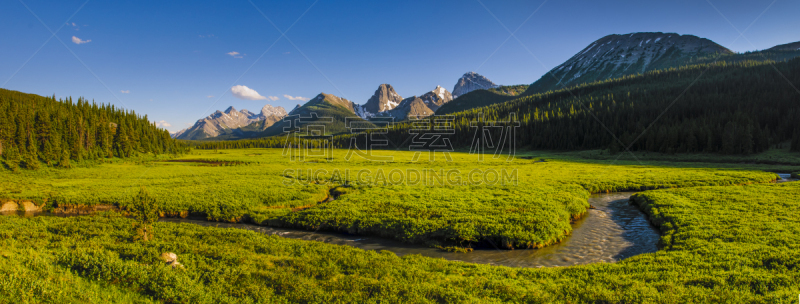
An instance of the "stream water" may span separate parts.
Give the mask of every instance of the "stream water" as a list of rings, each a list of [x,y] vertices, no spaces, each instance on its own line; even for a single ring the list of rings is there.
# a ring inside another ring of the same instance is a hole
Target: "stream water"
[[[588,200],[595,209],[590,209],[587,215],[573,225],[573,234],[561,243],[540,249],[519,249],[515,250],[495,249],[477,249],[469,253],[446,252],[438,249],[406,244],[381,238],[333,233],[267,227],[250,224],[209,222],[201,220],[174,218],[165,218],[161,221],[172,222],[191,223],[206,226],[246,229],[268,234],[275,234],[282,237],[315,241],[356,247],[367,250],[388,250],[398,255],[417,254],[430,257],[477,263],[518,267],[540,267],[565,266],[601,262],[614,262],[634,255],[656,251],[660,235],[656,229],[650,225],[645,215],[634,206],[627,203],[630,193],[595,194]]]

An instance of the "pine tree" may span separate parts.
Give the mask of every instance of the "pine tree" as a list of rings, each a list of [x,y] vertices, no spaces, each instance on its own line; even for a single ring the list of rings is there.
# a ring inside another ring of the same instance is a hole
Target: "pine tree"
[[[62,150],[61,157],[59,162],[59,166],[63,168],[69,168],[71,167],[70,162],[70,158],[69,151],[67,150]]]
[[[150,196],[145,187],[140,187],[139,192],[127,209],[131,214],[134,220],[134,228],[139,238],[144,241],[149,241],[154,237],[153,224],[159,219],[159,209],[156,200]]]
[[[3,156],[4,158],[4,162],[7,167],[14,172],[18,172],[21,159],[20,154],[18,148],[14,144],[9,144],[4,152]]]
[[[128,132],[126,126],[127,125],[123,122],[118,125],[116,134],[115,135],[113,144],[116,152],[116,156],[121,157],[130,157],[130,152],[131,146],[128,137]]]

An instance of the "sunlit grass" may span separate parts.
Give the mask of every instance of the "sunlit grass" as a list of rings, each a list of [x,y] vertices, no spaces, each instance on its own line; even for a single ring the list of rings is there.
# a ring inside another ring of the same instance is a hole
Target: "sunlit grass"
[[[566,161],[515,158],[511,161],[463,153],[451,153],[452,161],[448,162],[440,152],[432,163],[424,153],[415,163],[413,151],[372,151],[376,156],[394,156],[391,162],[370,161],[356,156],[346,161],[346,150],[334,150],[333,158],[316,157],[294,162],[279,149],[243,149],[239,150],[197,151],[176,160],[199,160],[216,162],[149,162],[141,164],[115,163],[68,170],[48,169],[17,174],[0,173],[2,198],[32,200],[45,205],[45,209],[69,205],[88,205],[105,204],[125,207],[141,186],[145,186],[157,200],[165,214],[192,214],[219,221],[249,221],[264,225],[317,229],[380,236],[420,244],[467,247],[484,244],[506,247],[532,248],[553,244],[571,233],[570,221],[584,213],[589,206],[586,200],[589,193],[695,186],[744,184],[770,181],[776,178],[774,174],[754,171],[597,164]],[[392,178],[392,171],[406,173],[410,171],[434,173],[416,184],[402,178]],[[489,183],[493,175],[474,174],[474,172],[496,172],[497,176],[506,176],[505,182]],[[354,176],[361,170],[367,170],[372,182]],[[332,187],[334,194],[340,194],[337,200],[326,202]],[[341,175],[335,182],[330,182],[336,173]],[[382,181],[377,172],[387,175]]]
[[[431,303],[473,302],[576,303],[596,302],[607,303],[674,303],[679,302],[770,303],[795,301],[800,287],[800,221],[795,215],[800,209],[800,183],[704,187],[647,191],[633,196],[636,202],[662,230],[662,247],[658,252],[639,255],[617,262],[553,268],[514,268],[456,262],[413,255],[399,257],[389,252],[366,251],[350,247],[269,236],[246,230],[205,227],[189,224],[157,223],[155,240],[150,242],[131,242],[134,236],[130,220],[116,216],[22,218],[14,216],[0,217],[0,294],[0,298],[36,302],[131,302],[152,301],[206,303],[328,303],[332,302]],[[158,254],[175,251],[185,270],[172,269],[158,260]]]

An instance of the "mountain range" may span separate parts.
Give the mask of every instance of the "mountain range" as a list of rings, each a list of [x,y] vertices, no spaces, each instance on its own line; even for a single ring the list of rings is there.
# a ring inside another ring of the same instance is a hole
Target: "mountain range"
[[[604,80],[689,65],[720,61],[735,62],[749,60],[766,60],[782,61],[800,56],[800,42],[779,45],[763,51],[743,53],[735,53],[711,40],[691,35],[682,35],[674,33],[644,32],[619,35],[608,35],[593,42],[563,63],[555,67],[531,85],[502,86],[475,72],[467,72],[458,79],[451,93],[440,86],[419,96],[402,98],[390,84],[381,84],[365,104],[361,105],[337,96],[322,93],[303,105],[298,105],[289,113],[280,107],[265,106],[257,116],[247,110],[237,111],[231,107],[224,112],[219,111],[198,121],[190,128],[174,134],[177,139],[229,139],[270,136],[282,133],[283,124],[275,123],[288,115],[306,116],[313,112],[320,116],[334,117],[335,122],[325,132],[332,133],[348,131],[344,126],[345,117],[356,117],[368,121],[375,118],[390,117],[397,121],[439,114],[450,114],[470,109],[509,101],[517,98]]]
[[[261,114],[256,115],[246,110],[237,111],[231,107],[223,112],[218,111],[207,117],[199,120],[191,127],[173,134],[174,138],[189,140],[214,139],[231,139],[270,136],[279,134],[290,124],[276,123],[289,115],[299,115],[303,117],[309,117],[313,112],[319,117],[333,117],[335,121],[328,123],[319,119],[311,119],[316,124],[326,126],[326,133],[339,133],[348,131],[344,124],[345,117],[356,117],[366,121],[376,117],[386,118],[391,117],[396,121],[431,116],[443,105],[453,100],[451,93],[444,88],[439,86],[424,94],[403,99],[390,84],[381,84],[371,97],[362,106],[351,101],[331,94],[321,93],[303,105],[298,105],[288,113],[281,107],[264,106]],[[462,88],[463,91],[479,89],[476,85],[468,88]],[[475,73],[466,73],[472,77],[483,77]],[[304,120],[298,127],[303,127],[309,123]]]
[[[259,114],[255,114],[245,109],[238,111],[231,106],[224,111],[217,111],[206,117],[197,121],[192,127],[182,130],[172,135],[176,139],[194,140],[210,138],[228,134],[235,133],[240,129],[255,124],[261,124],[264,128],[270,126],[287,115],[287,113],[283,107],[274,107],[270,105],[265,105]]]
[[[800,56],[800,42],[784,44],[760,51],[741,53],[735,53],[710,40],[691,35],[654,32],[656,33],[632,33],[621,35],[608,35],[595,41],[563,63],[555,67],[529,86],[523,93],[516,95],[507,94],[520,90],[521,86],[500,87],[486,90],[477,90],[460,96],[437,111],[437,114],[450,114],[474,108],[507,102],[522,97],[570,88],[595,82],[635,75],[656,70],[662,70],[696,64],[704,64],[719,61],[730,63],[745,61],[784,61]]]
[[[396,121],[400,121],[412,118],[420,118],[432,115],[443,105],[453,100],[451,93],[442,87],[438,85],[436,88],[420,96],[413,96],[408,98],[402,99],[398,102],[387,101],[389,106],[384,110],[377,113],[366,113],[369,115],[362,115],[361,118],[368,119],[372,117],[392,117]],[[371,101],[380,98],[381,88],[387,86],[391,89],[390,85],[382,84],[370,100]],[[392,90],[391,92],[395,98],[402,98]]]

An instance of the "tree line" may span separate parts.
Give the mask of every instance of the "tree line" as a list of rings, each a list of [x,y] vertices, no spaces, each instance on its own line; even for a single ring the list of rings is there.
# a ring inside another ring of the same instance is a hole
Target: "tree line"
[[[8,90],[0,89],[0,156],[5,167],[15,171],[21,168],[34,170],[42,166],[70,167],[73,163],[114,157],[125,158],[146,154],[184,153],[187,146],[172,139],[168,131],[159,128],[145,116],[138,115],[134,112],[117,108],[113,105],[98,104],[79,97],[75,103],[71,97],[57,101],[56,96],[48,97]]]

